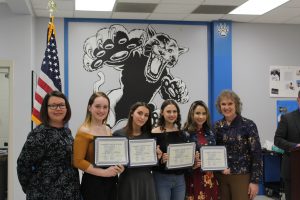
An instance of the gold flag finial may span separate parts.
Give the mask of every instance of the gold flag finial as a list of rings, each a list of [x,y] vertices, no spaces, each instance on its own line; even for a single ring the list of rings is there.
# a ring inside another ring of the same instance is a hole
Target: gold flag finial
[[[54,0],[48,0],[48,6],[47,6],[49,10],[50,13],[50,17],[52,17],[54,12],[56,11],[56,4]]]

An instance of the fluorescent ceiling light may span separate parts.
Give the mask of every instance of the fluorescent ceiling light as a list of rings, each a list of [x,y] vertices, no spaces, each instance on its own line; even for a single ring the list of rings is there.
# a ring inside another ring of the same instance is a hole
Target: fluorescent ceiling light
[[[93,11],[112,11],[115,3],[115,0],[75,0],[75,10]]]
[[[289,1],[290,0],[249,0],[243,4],[232,11],[229,14],[251,15],[261,15]]]

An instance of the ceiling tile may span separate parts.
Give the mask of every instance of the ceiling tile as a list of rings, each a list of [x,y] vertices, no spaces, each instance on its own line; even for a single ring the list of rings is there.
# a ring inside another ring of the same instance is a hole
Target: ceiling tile
[[[50,15],[48,10],[36,9],[35,10],[35,14],[40,17],[49,17]],[[56,16],[56,13],[53,15]]]
[[[123,12],[100,12],[74,11],[75,5],[75,0],[55,0],[57,5],[57,11],[54,15],[58,17],[95,18],[104,18],[137,19],[171,20],[198,21],[208,21],[221,19],[230,20],[237,22],[262,23],[300,24],[299,20],[300,16],[300,0],[291,0],[279,7],[261,16],[245,15],[213,14],[191,14],[195,9],[201,5],[204,6],[220,6],[224,8],[223,6],[237,6],[242,4],[248,0],[117,0],[115,7],[116,9],[120,5],[130,5],[126,7],[123,6]],[[26,14],[32,15],[38,17],[49,17],[49,12],[47,8],[48,0],[0,0],[0,2],[8,3],[7,4],[14,14],[25,14],[24,9],[31,12],[26,12]],[[227,13],[216,9],[220,7],[211,7],[209,12],[212,13],[218,12]],[[149,11],[149,5],[157,5],[153,12]],[[145,10],[133,8],[133,5],[139,5]]]
[[[61,1],[57,1],[59,0],[56,1],[57,7],[57,9],[64,10],[72,10],[72,12],[75,8],[75,2],[73,1],[66,1],[68,0]]]
[[[285,23],[292,24],[300,24],[300,16],[298,17],[296,17],[292,19],[286,21]]]
[[[186,14],[172,14],[156,13],[152,13],[148,18],[148,19],[153,20],[182,20],[188,15]]]
[[[47,7],[48,1],[46,0],[31,0],[32,7],[36,9],[47,9]]]
[[[73,11],[56,11],[54,14],[54,15],[56,18],[69,17],[73,17]],[[40,17],[49,17],[50,15],[48,10],[35,10],[37,16],[38,15]]]
[[[121,2],[132,3],[155,3],[156,4],[160,2],[160,0],[117,0],[117,3]]]
[[[298,17],[300,14],[300,8],[277,8],[279,9],[275,9],[263,15],[259,16],[250,22],[270,23],[283,23],[287,21],[293,19],[291,18]]]
[[[300,1],[298,0],[291,0],[282,5],[282,7],[295,7],[293,8],[297,7],[300,7]]]
[[[55,17],[58,18],[68,17],[71,18],[73,17],[73,11],[61,11],[57,10],[54,14]],[[35,10],[37,16],[42,17],[49,17],[50,15],[48,10],[44,10],[40,9],[41,10]]]
[[[56,6],[57,10],[74,10],[75,6],[75,1],[73,0],[56,0]],[[36,9],[48,9],[48,0],[31,0],[33,8]]]
[[[159,4],[154,11],[154,13],[176,13],[180,14],[185,13],[191,13],[197,6],[197,5],[175,4]]]
[[[203,3],[204,2],[206,1],[204,0],[161,0],[161,3],[165,3],[180,4],[197,4],[199,5]]]
[[[112,14],[112,18],[117,19],[146,19],[149,15],[149,13],[135,13],[119,12],[115,12]]]
[[[222,0],[205,0],[203,3],[203,5],[236,5],[234,6],[240,5],[246,2],[248,0],[224,0],[226,1]]]
[[[210,5],[201,5],[195,9],[192,13],[195,14],[227,14],[231,11],[237,7],[235,6],[224,6],[218,5],[220,6]]]
[[[157,5],[158,4],[142,3],[117,3],[114,8],[114,12],[128,12],[145,13],[152,13],[155,8]]]
[[[94,12],[88,11],[82,11],[76,10],[74,13],[74,17],[79,18],[110,18],[112,14],[112,12],[106,12],[92,11]]]
[[[191,14],[184,18],[185,21],[208,21],[217,20],[222,19],[220,18],[224,15],[220,14]]]
[[[249,21],[253,20],[259,16],[255,15],[240,15],[226,14],[228,15],[224,15],[221,19],[234,21],[235,22],[251,22]]]
[[[70,18],[74,17],[74,11],[63,10],[59,10],[55,13],[55,17],[59,17],[64,18],[62,17]]]

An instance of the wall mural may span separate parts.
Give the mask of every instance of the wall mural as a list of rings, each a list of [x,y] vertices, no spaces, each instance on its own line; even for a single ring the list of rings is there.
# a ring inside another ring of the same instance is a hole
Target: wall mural
[[[121,120],[126,119],[128,114],[128,107],[138,101],[150,103],[154,96],[158,94],[164,99],[172,99],[182,104],[186,103],[189,99],[188,94],[188,89],[184,81],[172,74],[170,69],[176,66],[180,56],[188,51],[188,48],[180,47],[177,41],[164,33],[158,33],[149,25],[146,30],[139,29],[127,30],[123,25],[114,24],[107,28],[102,28],[93,36],[87,39],[84,44],[84,49],[83,64],[84,69],[90,72],[101,69],[103,67],[112,67],[116,70],[120,71],[120,86],[117,88],[113,88],[107,93],[111,101],[111,114],[109,120],[109,124],[113,125],[117,123]],[[105,81],[105,74],[98,71],[99,79],[94,84],[94,91],[101,91],[101,86]],[[154,110],[157,105],[152,105]]]
[[[103,91],[107,93],[111,101],[111,108],[108,123],[113,127],[117,127],[126,123],[130,106],[136,102],[141,101],[149,103],[153,111],[152,115],[154,124],[158,118],[161,102],[166,99],[173,99],[181,106],[189,107],[189,101],[200,99],[207,101],[207,90],[203,90],[202,87],[207,87],[207,83],[202,84],[202,76],[207,76],[207,69],[203,70],[199,68],[207,68],[207,47],[191,46],[194,35],[201,36],[190,30],[192,38],[188,43],[182,44],[181,37],[176,37],[174,33],[161,30],[170,27],[149,24],[145,25],[107,24],[101,24],[101,26],[96,26],[93,24],[86,24],[79,26],[70,26],[69,39],[70,46],[69,61],[70,102],[73,110],[83,106],[84,107],[92,91]],[[86,91],[84,88],[89,91],[84,98],[80,96],[81,101],[78,96]],[[78,49],[78,41],[72,42],[76,38],[82,41],[80,49]],[[194,42],[195,44],[203,43],[202,40],[207,41],[206,37]],[[85,114],[85,109],[78,109],[83,115]],[[196,60],[191,60],[191,53],[199,57],[192,56]],[[202,35],[207,33],[201,29]],[[193,82],[199,84],[199,86],[192,84]],[[192,63],[186,63],[188,59]],[[81,120],[81,124],[84,116],[81,116]],[[203,48],[205,52],[199,50]],[[203,62],[205,66],[200,66]],[[198,76],[193,76],[198,72]],[[194,90],[199,87],[199,91]],[[204,94],[199,94],[200,90]],[[197,28],[195,25],[190,27]],[[208,45],[205,41],[204,45]],[[206,60],[201,62],[198,60]]]

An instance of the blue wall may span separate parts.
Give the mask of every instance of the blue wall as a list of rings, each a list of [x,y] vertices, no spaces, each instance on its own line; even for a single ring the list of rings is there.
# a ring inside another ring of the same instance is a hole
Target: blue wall
[[[216,100],[221,91],[225,89],[232,89],[232,23],[228,21],[216,21],[211,23],[211,35],[212,33],[211,42],[211,67],[209,70],[209,106],[211,113],[213,122],[214,122],[222,117],[218,112],[215,105]]]

